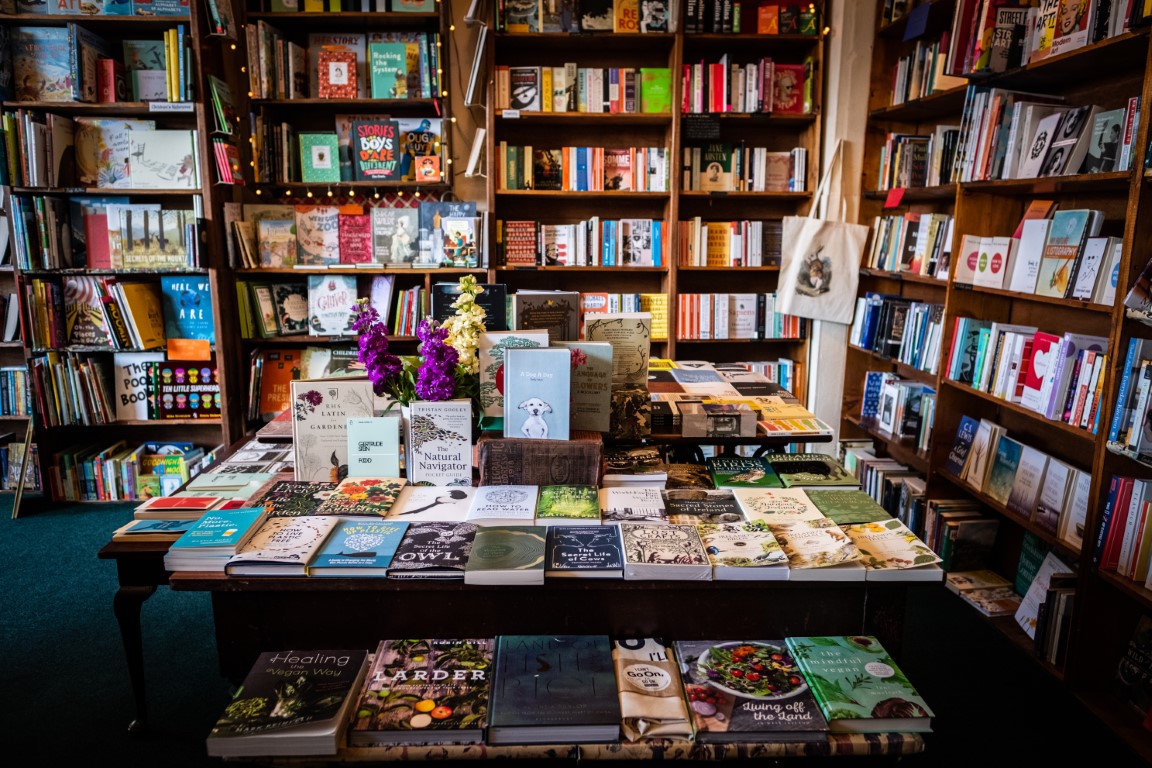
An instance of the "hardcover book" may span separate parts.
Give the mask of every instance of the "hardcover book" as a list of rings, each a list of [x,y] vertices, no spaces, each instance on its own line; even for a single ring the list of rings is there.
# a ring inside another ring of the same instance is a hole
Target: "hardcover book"
[[[543,485],[539,489],[535,518],[536,525],[564,525],[568,526],[587,525],[599,526],[601,522],[598,498],[598,487],[590,484],[569,484],[567,485]]]
[[[505,389],[504,375],[505,363],[505,352],[512,348],[547,347],[549,341],[547,331],[506,331],[502,332],[486,331],[480,334],[478,354],[480,364],[479,381],[479,398],[485,417],[504,417]]]
[[[269,517],[258,530],[228,561],[225,570],[230,575],[306,576],[308,564],[340,522],[337,517],[313,515],[292,517]]]
[[[862,559],[859,549],[837,524],[826,518],[771,524],[771,529],[789,559],[789,567],[793,570],[792,578],[796,579],[798,571],[826,569],[841,566],[849,566],[841,572],[831,572],[824,574],[800,574],[815,578],[825,576],[830,579],[858,579],[864,577],[863,568],[856,569]]]
[[[299,379],[289,382],[292,399],[292,438],[294,479],[312,482],[339,482],[348,476],[348,444],[347,423],[349,418],[367,418],[373,415],[373,401],[372,384],[368,379],[343,378],[339,379]]]
[[[276,482],[261,498],[253,500],[262,503],[269,516],[289,517],[315,514],[325,495],[336,488],[337,483],[286,480]]]
[[[308,331],[309,336],[343,336],[352,334],[352,324],[355,318],[354,306],[357,300],[357,280],[355,275],[308,275],[308,306],[309,310]]]
[[[675,640],[673,644],[679,664],[685,695],[690,703],[696,739],[702,743],[753,742],[821,743],[826,741],[829,727],[804,677],[783,640],[751,640],[729,641],[703,640]]]
[[[624,551],[624,576],[626,580],[662,579],[708,581],[712,580],[712,566],[695,525],[656,523],[623,522],[619,525]]]
[[[536,525],[484,525],[476,531],[472,547],[464,568],[464,584],[499,585],[543,584],[545,580],[545,565],[547,549],[547,527]]]
[[[570,425],[572,430],[587,430],[607,433],[610,429],[611,409],[612,345],[604,342],[574,341],[569,342],[552,340],[549,345],[570,350],[572,356]]]
[[[717,488],[783,488],[783,483],[765,457],[711,456],[706,458],[706,465]]]
[[[567,349],[539,348],[510,348],[505,351],[504,377],[505,383],[504,393],[508,404],[503,413],[503,432],[505,437],[567,441],[569,437],[571,354]]]
[[[616,689],[611,640],[606,635],[501,635],[497,637],[494,672],[489,702],[489,725],[487,741],[492,744],[566,744],[612,742],[619,740],[621,715]]]
[[[942,560],[903,523],[895,518],[879,522],[868,522],[842,525],[842,530],[860,551],[861,561],[867,570],[865,579],[889,581],[902,580],[931,581],[941,582],[945,572],[935,565]]]
[[[786,488],[796,487],[805,488],[830,486],[839,487],[859,487],[859,480],[833,457],[822,453],[772,453],[765,456],[772,468]]]
[[[377,206],[371,208],[370,214],[372,223],[374,260],[378,263],[394,266],[410,266],[417,259],[419,247],[419,211],[411,209]]]
[[[200,154],[196,148],[197,130],[134,129],[128,132],[128,165],[129,187],[136,190],[153,189],[165,190],[178,189],[197,190],[201,186],[196,157]]]
[[[483,485],[476,489],[466,520],[481,526],[496,525],[505,526],[524,525],[532,525],[534,521],[539,488],[535,485]]]
[[[411,522],[409,527],[389,566],[387,578],[404,579],[433,579],[462,580],[466,564],[478,526],[464,522]]]
[[[295,208],[296,236],[297,253],[296,264],[304,266],[328,266],[340,264],[339,218],[341,209],[334,205],[322,205],[308,206],[300,205]]]
[[[368,666],[368,651],[360,650],[290,650],[261,653],[206,739],[207,755],[214,757],[236,757],[281,755],[332,756],[337,754],[351,712],[358,700]]]
[[[786,638],[786,644],[801,670],[833,732],[871,733],[889,731],[926,732],[931,730],[931,720],[934,714],[922,697],[875,636],[797,636]]]
[[[372,519],[363,517],[351,517],[339,520],[335,529],[307,566],[307,575],[311,577],[385,577],[392,558],[409,525],[405,522]]]
[[[613,525],[593,526],[557,524],[548,526],[545,574],[546,578],[605,578],[618,579],[623,578],[623,559],[619,529]]]
[[[216,339],[215,332],[211,284],[207,278],[164,275],[160,279],[165,335],[168,339],[200,339],[215,343]]]
[[[346,477],[326,496],[316,511],[317,515],[351,516],[358,515],[385,517],[391,509],[407,481],[399,477]]]
[[[399,744],[449,744],[482,742],[486,723],[495,638],[448,639],[383,639],[377,646],[347,735],[348,745],[360,747]],[[429,708],[424,702],[435,704]]]
[[[875,522],[884,522],[892,519],[892,515],[864,491],[857,489],[833,490],[810,489],[806,492],[809,499],[824,515],[839,525]]]
[[[404,488],[388,513],[387,519],[408,521],[413,523],[433,521],[444,522],[463,522],[466,518],[476,489],[472,487],[460,487],[446,488],[439,486],[417,485],[408,484]]]
[[[558,341],[572,342],[578,340],[580,319],[580,299],[579,292],[571,291],[541,291],[519,290],[509,296],[510,306],[509,317],[513,330],[547,330],[549,342]]]
[[[472,481],[472,400],[465,398],[441,401],[414,400],[410,405],[410,416],[406,440],[405,469],[409,483],[442,486],[470,486]]]
[[[610,342],[613,350],[613,373],[612,380],[614,387],[633,386],[647,388],[648,364],[650,355],[652,314],[644,312],[606,312],[585,318],[585,339],[589,341]]]
[[[788,559],[766,522],[743,522],[728,524],[718,524],[708,523],[698,524],[698,530],[713,567],[713,580],[786,580],[789,576]]]
[[[662,639],[650,637],[630,637],[614,639],[612,653],[622,718],[621,727],[623,738],[635,742],[659,739],[691,739],[693,735],[693,724],[683,692],[681,675],[672,646]]]
[[[358,71],[360,54],[350,51],[322,49],[317,53],[318,81],[316,92],[320,99],[354,99],[358,97],[360,79]]]

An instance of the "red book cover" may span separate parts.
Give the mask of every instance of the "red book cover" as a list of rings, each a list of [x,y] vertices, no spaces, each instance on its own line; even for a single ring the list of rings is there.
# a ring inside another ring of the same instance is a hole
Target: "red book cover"
[[[318,55],[319,77],[319,97],[330,99],[357,99],[357,59],[353,51],[321,50]]]
[[[1054,364],[1057,356],[1060,337],[1039,330],[1034,336],[1032,349],[1024,367],[1024,380],[1020,403],[1025,407],[1038,411],[1044,406],[1040,401],[1041,390],[1044,378],[1050,365]]]
[[[338,217],[339,249],[339,264],[354,264],[371,263],[373,259],[373,245],[372,240],[371,217],[367,214],[349,214],[341,213]]]
[[[107,214],[103,212],[97,213],[95,208],[90,208],[84,215],[83,220],[86,248],[86,265],[88,269],[111,269],[111,259],[108,238]]]
[[[1121,485],[1117,493],[1099,568],[1105,571],[1116,571],[1118,564],[1119,556],[1127,520],[1134,484],[1134,478],[1121,478]]]
[[[804,114],[805,64],[791,64],[773,63],[773,111],[784,114]]]
[[[97,62],[97,100],[103,103],[122,102],[127,100],[127,84],[125,68],[121,62],[110,58],[99,58]]]

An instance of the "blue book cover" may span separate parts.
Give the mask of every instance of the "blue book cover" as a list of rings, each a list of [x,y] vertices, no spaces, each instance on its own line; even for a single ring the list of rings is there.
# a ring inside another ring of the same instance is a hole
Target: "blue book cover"
[[[204,339],[216,343],[210,282],[206,276],[175,276],[161,276],[161,282],[166,338],[171,339]]]
[[[954,443],[944,464],[944,471],[957,478],[961,476],[976,433],[979,426],[979,421],[972,417],[965,415],[958,426]]]
[[[75,85],[70,68],[73,35],[68,27],[29,27],[13,27],[11,34],[12,71],[16,101],[74,101],[76,96]]]
[[[384,577],[393,557],[409,526],[408,522],[356,518],[343,520],[326,540],[324,544],[307,568],[307,575],[320,577],[373,576]]]
[[[569,349],[557,348],[510,348],[505,351],[504,437],[558,440],[569,440],[570,427],[571,355]]]
[[[622,547],[618,527],[614,525],[554,525],[549,527],[547,537],[546,577],[576,577],[623,578],[623,560]]]
[[[262,506],[225,510],[207,511],[199,520],[196,526],[183,534],[171,544],[170,551],[183,552],[195,551],[207,548],[223,548],[238,549],[260,526],[267,514]]]

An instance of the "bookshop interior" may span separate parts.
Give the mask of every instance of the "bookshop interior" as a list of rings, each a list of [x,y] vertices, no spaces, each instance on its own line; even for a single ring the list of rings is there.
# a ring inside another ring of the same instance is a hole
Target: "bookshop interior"
[[[46,765],[88,750],[130,765],[297,764],[479,759],[969,765],[975,757],[1065,760],[1078,749],[1110,765],[1152,765],[1152,135],[1140,106],[1152,89],[1152,0],[189,0],[0,0],[0,552],[8,563],[4,688],[23,697],[11,721]]]

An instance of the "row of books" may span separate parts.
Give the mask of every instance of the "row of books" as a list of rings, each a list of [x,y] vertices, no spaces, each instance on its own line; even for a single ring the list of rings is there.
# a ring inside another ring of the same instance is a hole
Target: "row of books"
[[[357,203],[331,205],[243,204],[240,218],[231,221],[235,265],[251,268],[354,266],[403,268],[407,267],[482,266],[483,235],[482,220],[476,213],[476,202],[421,200],[417,206],[367,206]]]
[[[1094,552],[1101,571],[1110,571],[1143,585],[1149,580],[1149,561],[1152,556],[1152,530],[1146,526],[1149,507],[1152,502],[1152,488],[1147,480],[1126,476],[1112,475]]]
[[[679,241],[680,267],[737,267],[780,266],[782,248],[783,224],[782,219],[718,221],[705,221],[700,215],[679,223]]]
[[[821,27],[821,11],[817,4],[760,2],[731,2],[724,0],[690,0],[686,4],[684,25],[686,33],[694,34],[755,33],[763,35],[787,34],[792,35],[819,35]]]
[[[248,420],[270,422],[291,406],[290,381],[297,379],[314,379],[361,374],[355,367],[359,362],[357,347],[350,345],[343,346],[334,344],[322,346],[305,346],[294,348],[257,349],[252,351],[249,363],[249,395]]]
[[[986,418],[979,419],[966,415],[961,418],[943,469],[946,473],[1000,505],[1011,515],[1032,523],[1074,551],[1079,551],[1083,545],[1091,479],[1089,473],[1007,435],[1006,428]]]
[[[57,451],[52,458],[52,465],[46,469],[48,485],[54,499],[73,501],[128,501],[145,499],[171,493],[197,475],[214,460],[220,448],[208,448],[181,441],[149,442],[133,445],[124,440],[116,440],[110,443],[85,444]]]
[[[41,15],[56,16],[188,16],[188,5],[180,0],[96,0],[92,3],[85,0],[58,0],[54,3],[45,3],[42,8],[35,2],[21,0],[16,5],[16,14],[24,16]]]
[[[281,755],[336,755],[341,745],[405,748],[430,738],[445,745],[581,744],[581,753],[602,747],[605,755],[617,754],[622,743],[641,744],[650,738],[628,713],[661,709],[661,736],[672,744],[789,743],[796,747],[827,744],[830,732],[926,731],[934,716],[926,701],[875,636],[799,636],[767,640],[616,638],[605,635],[498,635],[492,637],[383,639],[367,650],[309,649],[260,653],[243,680],[245,695],[272,698],[285,679],[297,680],[304,690],[323,689],[328,697],[304,697],[298,718],[286,724],[262,711],[237,706],[238,693],[207,736],[207,754],[227,758]],[[787,702],[789,718],[761,716],[766,686]],[[874,707],[891,698],[906,703],[906,709],[893,717],[879,715]],[[843,704],[843,688],[854,683],[862,689],[850,705]],[[666,681],[658,690],[633,679],[642,674]],[[579,668],[583,685],[574,690],[569,670]],[[773,682],[761,684],[759,669],[771,669]],[[427,712],[393,701],[430,703]],[[753,682],[729,685],[731,677],[742,681],[753,672]],[[451,697],[445,699],[445,680],[452,680]],[[529,687],[537,691],[529,698],[519,693]]]
[[[494,67],[496,108],[500,110],[515,110],[529,112],[558,112],[633,114],[668,114],[671,108],[671,70],[667,67],[582,67],[573,61],[559,65],[512,65],[498,64]]]
[[[945,367],[945,376],[949,379],[1032,410],[1047,418],[1096,432],[1100,418],[1103,374],[1109,361],[1108,338],[1066,331],[1062,336],[1042,331],[1032,325],[991,322],[958,316],[955,321],[951,347]]]
[[[985,507],[971,499],[944,499],[930,499],[925,505],[924,524],[924,540],[941,555],[941,567],[950,572],[985,568],[990,561],[1000,523],[999,517],[988,515]]]
[[[650,0],[585,0],[567,5],[546,0],[530,0],[510,8],[497,8],[495,18],[497,31],[515,34],[542,33],[628,33],[632,34],[667,33],[676,29],[679,19],[667,3]]]
[[[0,52],[4,69],[11,67],[12,78],[0,94],[4,99],[31,102],[191,101],[193,86],[188,30],[183,23],[163,32],[161,39],[123,39],[116,44],[73,22],[58,26],[14,26],[7,29],[8,42]]]
[[[936,278],[945,281],[949,278],[953,235],[953,216],[945,213],[909,211],[903,214],[875,217],[873,224],[873,233],[870,246],[864,261],[866,268],[896,272],[903,272]]]
[[[497,220],[497,244],[499,261],[506,266],[591,266],[656,267],[667,264],[663,220],[645,218],[609,219],[594,216],[589,219],[574,223],[549,223],[525,219]]]
[[[13,433],[7,433],[0,445],[0,490],[13,491],[18,489],[23,473],[24,491],[40,492],[43,488],[38,444],[30,443],[27,451],[25,451],[25,442]]]
[[[899,520],[910,530],[912,525],[922,528],[922,510],[916,511],[917,498],[923,503],[923,477],[907,466],[889,457],[879,455],[875,450],[875,444],[871,439],[859,441],[842,441],[844,467],[861,483],[861,491],[868,496],[888,514]],[[912,481],[920,482],[920,488],[913,494]]]
[[[244,338],[271,338],[279,336],[309,335],[318,337],[351,336],[356,302],[361,297],[358,276],[354,274],[335,274],[331,275],[310,275],[303,279],[286,278],[280,281],[238,280],[236,285],[241,331]],[[391,318],[393,285],[393,275],[373,275],[364,294],[383,318]]]
[[[264,99],[430,99],[439,97],[441,89],[440,33],[415,31],[337,32],[309,32],[303,45],[294,41],[265,20],[246,26],[250,97]]]
[[[778,312],[776,308],[776,293],[683,293],[678,295],[677,338],[683,340],[699,340],[804,338],[807,332],[807,324],[803,318]]]
[[[1129,340],[1123,368],[1120,373],[1120,380],[1108,436],[1109,445],[1143,458],[1152,452],[1152,424],[1149,420],[1149,359],[1152,354],[1152,339],[1133,336]]]
[[[740,191],[755,192],[807,192],[808,150],[801,146],[788,151],[771,151],[764,147],[749,147],[742,144],[712,143],[701,146],[685,146],[682,151],[681,182],[683,191],[722,192]]]
[[[966,80],[946,74],[946,68],[948,49],[948,35],[944,35],[935,39],[918,38],[909,52],[898,59],[896,64],[892,66],[892,81],[889,105],[896,106],[954,88],[966,85]]]
[[[69,117],[49,112],[18,109],[4,112],[2,116],[4,162],[0,164],[5,183],[20,186],[57,189],[81,186],[106,189],[199,191],[201,175],[196,129],[158,129],[156,121],[150,119]]]
[[[546,148],[511,144],[503,140],[498,144],[499,176],[499,190],[578,191],[614,191],[667,192],[669,177],[667,149],[663,147],[638,147],[568,146],[557,148]]]
[[[262,5],[268,13],[319,13],[323,14],[344,13],[366,14],[371,13],[436,13],[435,3],[431,0],[270,0]]]
[[[31,396],[28,378],[28,372],[26,366],[0,366],[0,416],[31,416]]]
[[[929,445],[934,418],[935,389],[929,385],[912,380],[901,379],[894,374],[882,371],[866,371],[862,396],[860,416],[862,421],[874,423],[879,430],[895,437],[914,437],[918,447]]]
[[[682,66],[682,114],[737,113],[770,113],[788,115],[810,114],[813,109],[813,60],[802,63],[780,63],[767,56],[745,63],[730,61],[727,53],[716,62],[700,61]]]
[[[915,368],[935,375],[939,366],[939,354],[943,331],[944,305],[908,300],[896,295],[888,295],[869,291],[857,298],[856,309],[848,343]]]

